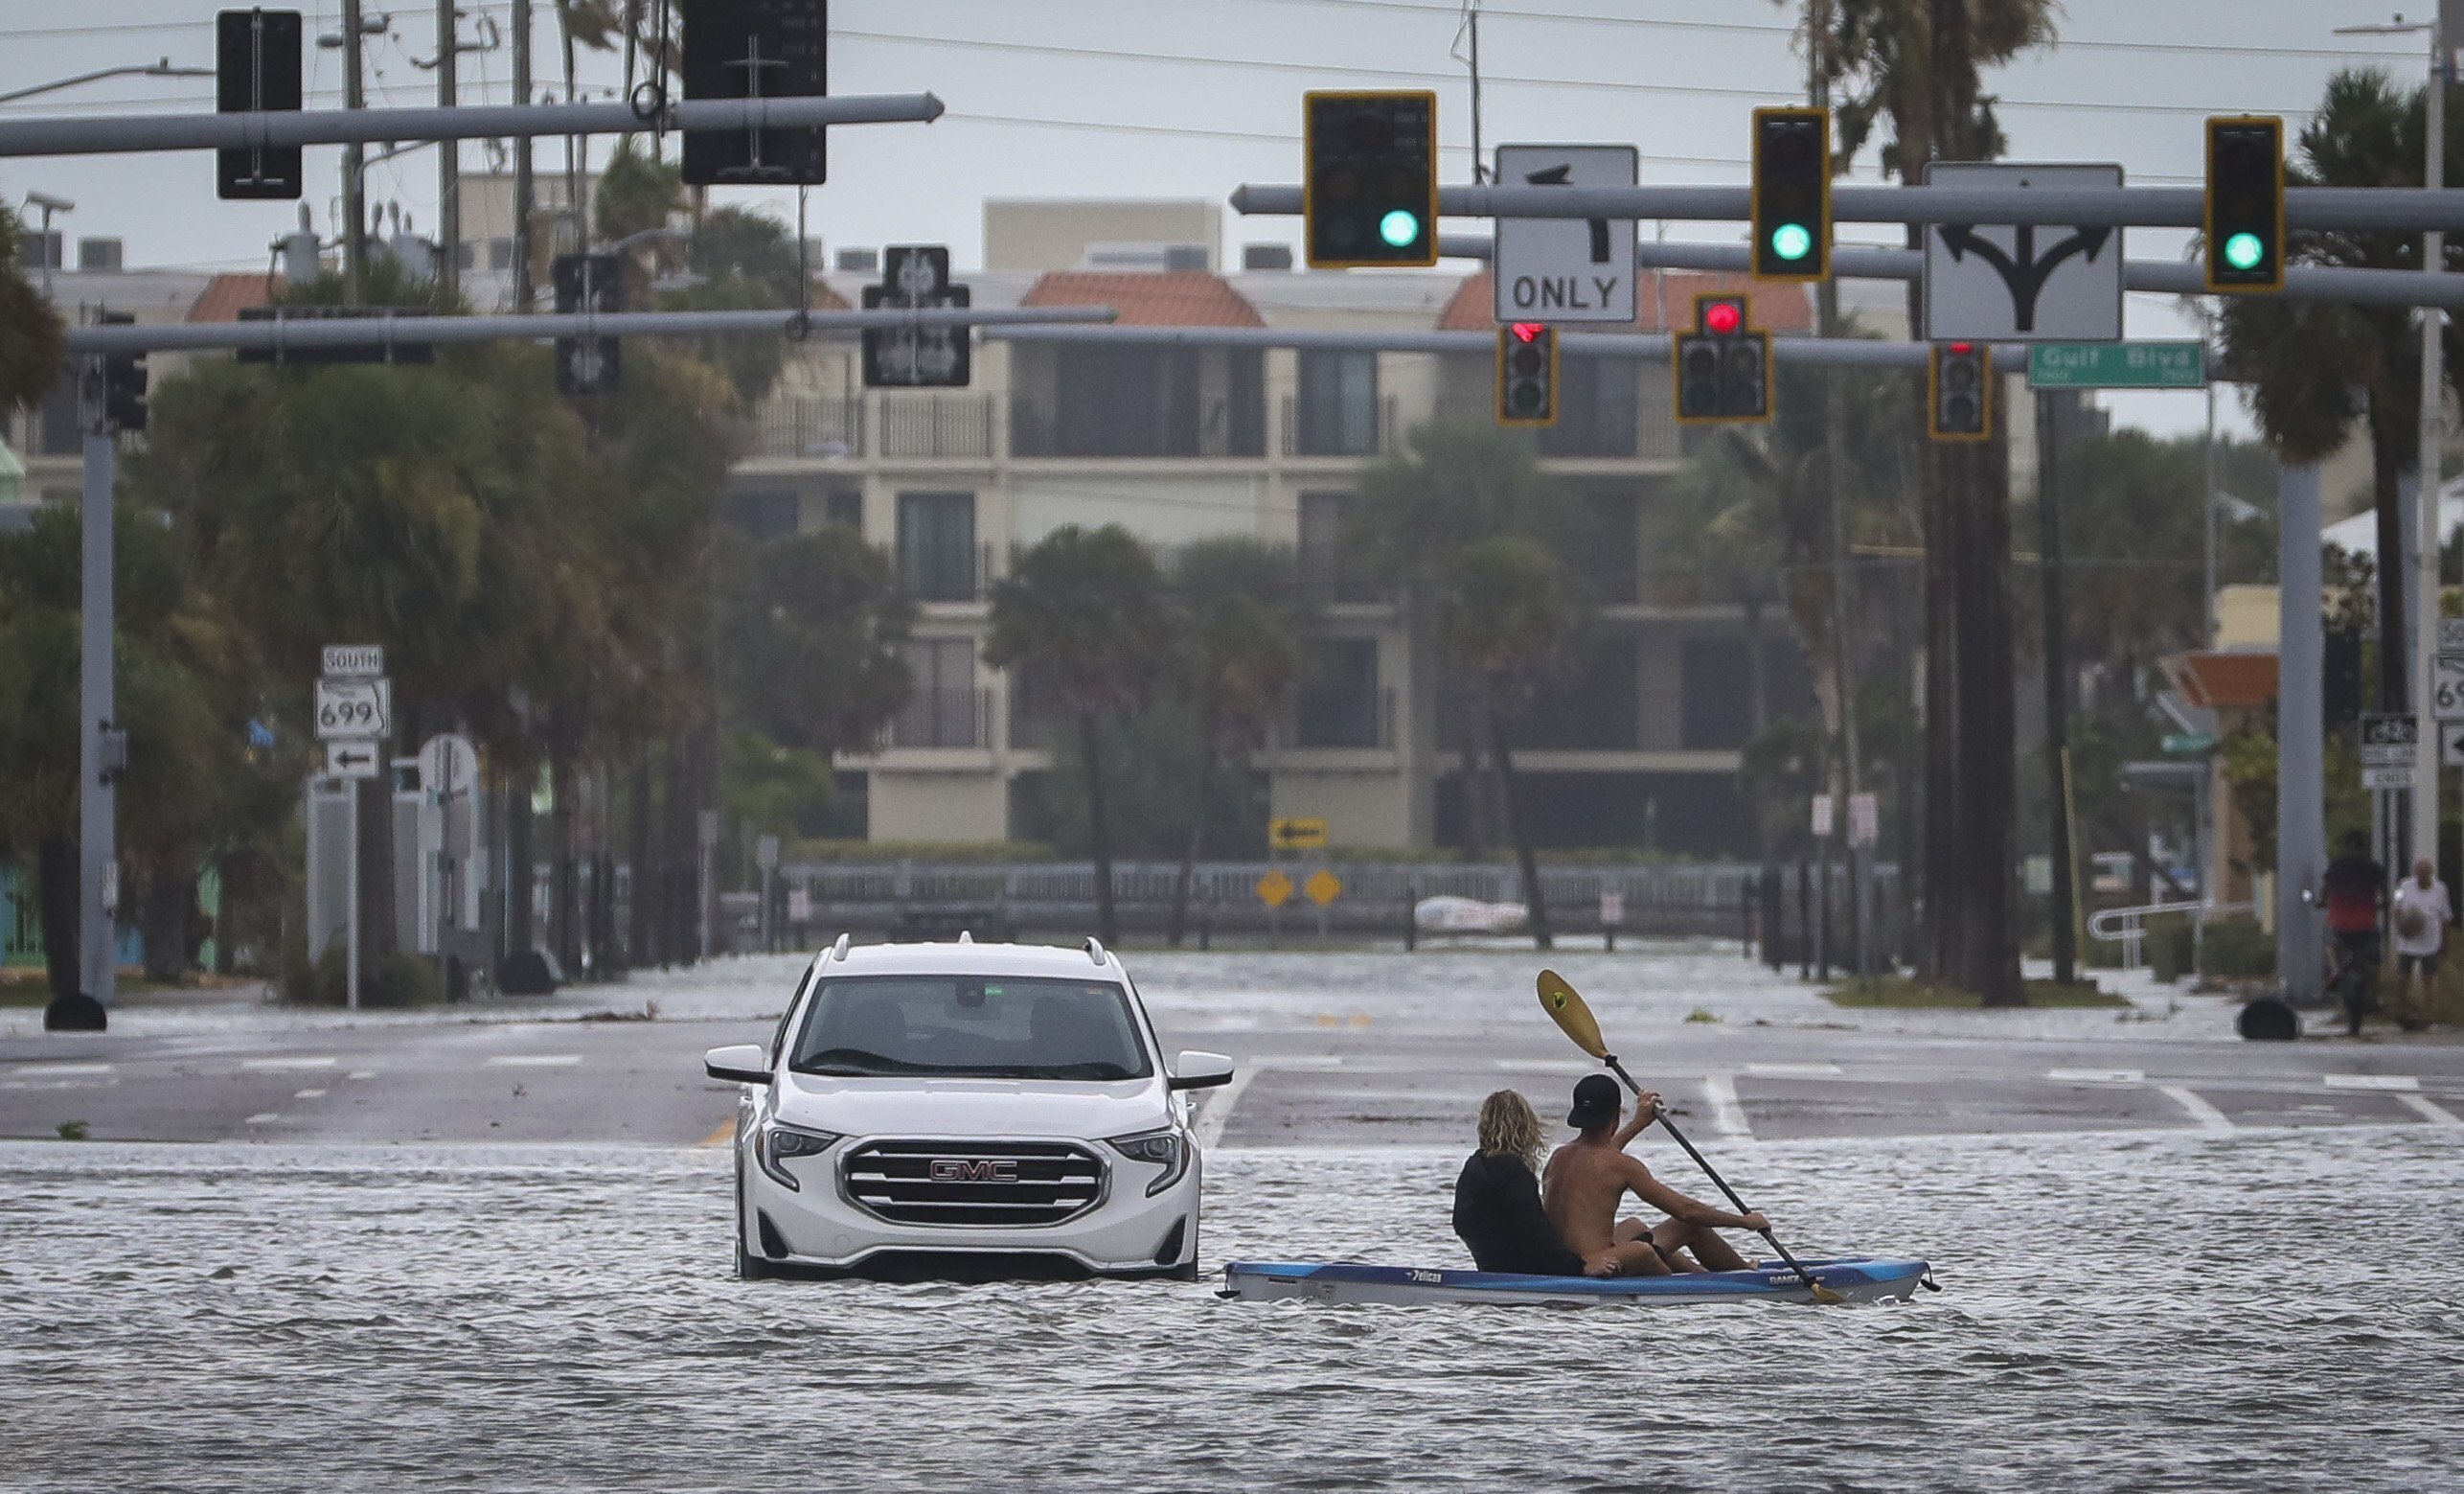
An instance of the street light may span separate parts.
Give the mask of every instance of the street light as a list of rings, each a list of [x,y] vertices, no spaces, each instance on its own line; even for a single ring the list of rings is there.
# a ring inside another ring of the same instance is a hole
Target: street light
[[[53,273],[56,262],[59,256],[54,251],[51,240],[51,228],[53,214],[75,211],[76,204],[73,200],[57,197],[36,191],[29,191],[25,201],[42,214],[41,231],[43,243],[44,293],[46,301],[51,300],[53,289]]]
[[[128,76],[177,78],[217,76],[214,68],[174,68],[166,57],[151,64],[120,66],[103,69],[0,94],[0,103],[6,103],[111,78]]]
[[[2442,613],[2440,576],[2440,462],[2443,424],[2441,323],[2437,309],[2426,307],[2420,312],[2422,351],[2416,491],[2414,596],[2412,610],[2413,649],[2408,658],[2412,714],[2416,727],[2409,821],[2410,856],[2436,855],[2439,823],[2437,727],[2434,705],[2435,655]],[[2439,19],[2407,23],[2399,13],[2390,23],[2336,28],[2336,35],[2388,35],[2427,34],[2430,45],[2430,77],[2426,91],[2426,186],[2433,190],[2444,187],[2445,94],[2453,81],[2451,53]],[[2421,270],[2430,274],[2444,265],[2443,233],[2433,230],[2425,234]]]

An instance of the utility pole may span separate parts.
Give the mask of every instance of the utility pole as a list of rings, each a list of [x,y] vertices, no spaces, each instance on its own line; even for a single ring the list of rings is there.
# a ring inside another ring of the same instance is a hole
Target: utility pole
[[[2041,390],[2037,407],[2037,436],[2041,468],[2038,486],[2045,691],[2052,947],[2055,981],[2066,985],[2076,980],[2076,928],[2071,770],[2067,734],[2070,694],[2057,489],[2059,442],[2057,438],[2054,393]]]
[[[116,917],[119,880],[116,854],[116,765],[107,755],[114,741],[125,741],[115,733],[115,622],[113,507],[117,429],[109,416],[102,356],[85,358],[82,373],[83,475],[81,499],[82,559],[80,765],[80,774],[79,908],[80,994],[107,1009],[116,999]],[[83,1015],[88,1023],[101,1025],[101,1016],[89,1008]]]
[[[2417,731],[2410,798],[2410,855],[2438,860],[2440,759],[2435,679],[2443,594],[2441,582],[2443,383],[2442,312],[2435,307],[2421,308],[2421,386],[2416,509],[2415,639],[2412,653],[2414,710]],[[2430,67],[2426,96],[2426,185],[2433,189],[2444,186],[2445,96],[2451,81],[2451,57],[2442,21],[2435,11],[2430,23]],[[2425,233],[2422,270],[2433,274],[2444,268],[2443,233],[2433,230]]]
[[[459,141],[439,141],[438,145],[440,193],[438,225],[441,255],[437,278],[448,303],[459,296],[460,213],[459,208]],[[454,0],[438,0],[437,26],[439,104],[449,109],[457,104],[458,11]]]
[[[534,157],[532,137],[526,133],[514,137],[514,192],[513,235],[514,311],[521,313],[532,311],[536,293],[533,279]],[[532,104],[532,0],[512,0],[513,103],[520,107]]]
[[[365,150],[359,143],[345,146],[343,161],[346,229],[343,237],[347,304],[359,305],[363,299],[366,241],[366,213],[364,195]],[[345,108],[355,110],[365,106],[362,80],[363,59],[361,0],[341,0],[343,51],[345,62]]]

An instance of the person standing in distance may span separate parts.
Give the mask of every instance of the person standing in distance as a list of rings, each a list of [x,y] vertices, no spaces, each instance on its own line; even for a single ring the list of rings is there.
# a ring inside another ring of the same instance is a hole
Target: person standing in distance
[[[2391,900],[2391,920],[2400,979],[2397,1018],[2407,1032],[2426,1028],[2452,912],[2449,892],[2429,857],[2417,858],[2412,876],[2398,884]]]

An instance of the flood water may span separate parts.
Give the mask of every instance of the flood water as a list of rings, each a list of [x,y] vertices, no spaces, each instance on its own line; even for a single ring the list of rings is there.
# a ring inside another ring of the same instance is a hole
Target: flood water
[[[1723,1157],[1738,1186],[1810,1253],[1924,1253],[1947,1289],[1910,1304],[1859,1307],[1347,1308],[1219,1301],[1208,1284],[891,1285],[733,1280],[725,1151],[0,1143],[0,1486],[11,1488],[1144,1488],[2423,1489],[2464,1480],[2454,1417],[2464,1398],[2464,1279],[2454,1270],[2459,1133],[2422,1127],[1757,1144]],[[1218,1151],[1210,1158],[1204,1259],[1304,1256],[1463,1265],[1445,1224],[1450,1152]]]

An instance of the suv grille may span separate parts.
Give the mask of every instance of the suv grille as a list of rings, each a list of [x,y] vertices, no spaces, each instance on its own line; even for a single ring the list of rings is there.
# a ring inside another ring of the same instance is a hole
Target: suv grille
[[[1061,1223],[1096,1206],[1105,1185],[1105,1162],[1089,1149],[1066,1142],[884,1140],[865,1143],[847,1154],[841,1169],[841,1185],[851,1201],[874,1215],[892,1222],[934,1226],[1048,1226]]]

